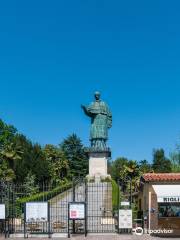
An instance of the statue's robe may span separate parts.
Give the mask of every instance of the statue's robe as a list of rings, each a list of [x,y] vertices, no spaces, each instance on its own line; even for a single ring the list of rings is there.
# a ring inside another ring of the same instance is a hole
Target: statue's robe
[[[112,124],[112,115],[109,108],[107,104],[102,101],[96,101],[92,103],[86,108],[87,114],[88,115],[90,116],[92,120],[91,124],[90,139],[92,141],[98,139],[103,139],[105,142],[108,138],[108,128],[111,128]]]

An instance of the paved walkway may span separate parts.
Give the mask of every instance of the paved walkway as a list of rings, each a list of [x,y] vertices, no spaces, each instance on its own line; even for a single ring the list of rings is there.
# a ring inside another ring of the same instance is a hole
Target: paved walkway
[[[81,235],[82,236],[73,236],[72,235],[71,240],[162,240],[171,240],[180,239],[178,238],[167,238],[151,237],[147,235],[140,236],[130,235],[90,235],[85,238],[85,237]],[[49,238],[32,238],[32,240],[46,240]],[[68,238],[55,238],[52,240],[68,240]],[[14,239],[9,239],[12,240],[17,239],[21,240],[23,238],[12,238]],[[0,237],[0,240],[4,240],[4,238],[2,237]]]
[[[73,240],[162,240],[160,239],[165,240],[175,240],[175,238],[163,238],[155,237],[151,237],[147,235],[140,236],[130,235],[95,235],[91,236],[91,235],[86,238],[82,236],[77,236],[70,238]],[[177,239],[179,239],[178,237]]]

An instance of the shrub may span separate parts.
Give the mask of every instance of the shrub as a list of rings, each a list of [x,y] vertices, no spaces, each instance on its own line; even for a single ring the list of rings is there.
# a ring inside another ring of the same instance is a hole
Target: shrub
[[[112,185],[112,200],[113,210],[117,210],[119,207],[119,187],[117,183],[116,184],[115,180],[112,179],[111,181]]]
[[[101,177],[101,182],[111,182],[111,176],[107,176],[105,177]]]

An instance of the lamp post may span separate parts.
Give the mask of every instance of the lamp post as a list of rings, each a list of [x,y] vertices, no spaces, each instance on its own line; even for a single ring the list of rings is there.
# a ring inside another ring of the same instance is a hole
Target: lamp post
[[[124,186],[124,183],[129,181],[130,183],[130,189],[129,194],[130,196],[129,197],[130,207],[132,207],[132,177],[128,176],[124,177],[122,180],[121,178],[119,182],[123,183],[122,184],[121,187]]]

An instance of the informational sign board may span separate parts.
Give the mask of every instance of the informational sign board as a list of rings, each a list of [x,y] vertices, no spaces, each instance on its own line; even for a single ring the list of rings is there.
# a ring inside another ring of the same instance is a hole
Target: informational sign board
[[[73,203],[69,203],[69,219],[72,220],[84,220],[85,218],[85,203],[81,203],[71,202]]]
[[[121,202],[121,206],[130,206],[130,202],[126,201],[122,201],[124,202]]]
[[[46,202],[27,202],[26,205],[26,209],[25,207],[26,213],[26,222],[44,222],[48,221],[48,203]]]
[[[119,212],[119,229],[132,229],[132,210],[124,210],[120,209]]]
[[[115,224],[115,220],[116,219],[112,218],[108,217],[110,218],[101,218],[101,225],[114,225]]]
[[[0,220],[4,220],[5,218],[5,204],[0,204]]]

